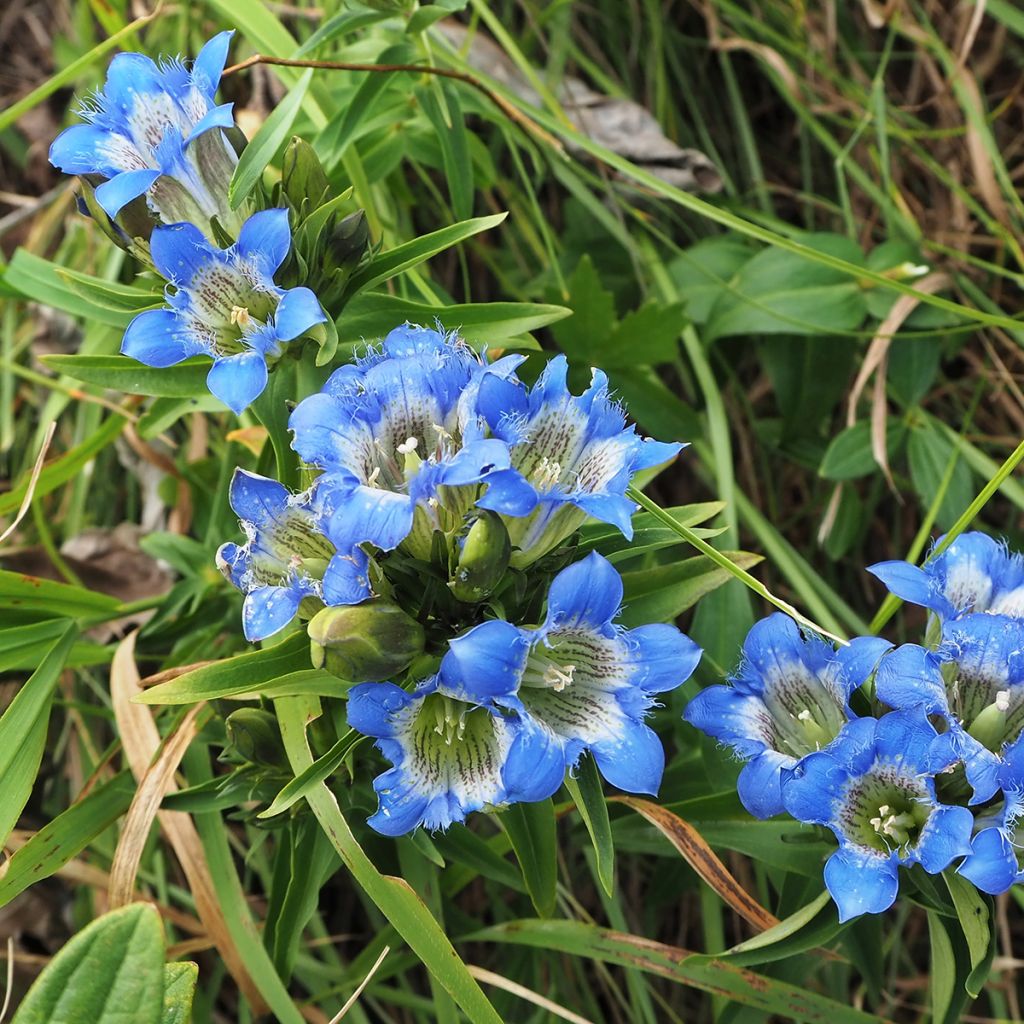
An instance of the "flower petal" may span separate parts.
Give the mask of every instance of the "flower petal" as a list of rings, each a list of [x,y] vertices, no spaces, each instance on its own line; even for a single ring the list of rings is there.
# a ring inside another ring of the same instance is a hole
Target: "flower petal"
[[[240,468],[236,468],[230,484],[229,499],[232,509],[241,519],[258,527],[263,527],[274,523],[289,504],[290,492],[278,481],[255,474]]]
[[[186,223],[155,227],[150,241],[151,257],[160,274],[179,288],[187,287],[197,273],[207,267],[212,260],[222,260],[222,252],[214,248],[195,225]]]
[[[95,191],[96,201],[109,217],[114,218],[123,207],[133,200],[146,193],[160,175],[160,170],[139,169],[120,173],[99,185]]]
[[[702,690],[687,705],[683,716],[686,721],[708,735],[730,746],[741,758],[748,759],[761,753],[774,741],[775,731],[769,714],[760,698],[755,695],[742,693],[734,687],[715,685]]]
[[[703,654],[701,648],[691,639],[673,626],[666,623],[656,623],[639,627],[629,631],[626,635],[628,644],[635,645],[634,661],[637,670],[631,682],[650,693],[665,692],[675,688],[687,680],[695,670]]]
[[[938,658],[934,653],[914,644],[905,644],[884,658],[879,666],[875,679],[876,693],[879,699],[895,709],[922,707],[929,713],[948,716],[950,712]]]
[[[782,801],[787,812],[798,820],[816,824],[832,824],[835,816],[834,808],[851,773],[826,751],[811,753],[790,769],[786,769],[782,781]]]
[[[826,863],[824,874],[826,886],[837,904],[840,924],[866,913],[882,913],[894,903],[898,890],[898,874],[896,866],[890,858],[859,851],[845,846],[832,855]]]
[[[664,769],[664,749],[658,736],[644,723],[626,718],[622,723],[620,733],[614,741],[604,740],[592,744],[591,749],[600,772],[609,783],[627,792],[657,795]]]
[[[273,208],[260,211],[249,217],[241,227],[235,249],[240,260],[256,264],[266,276],[272,278],[288,254],[292,241],[287,209]]]
[[[904,561],[893,560],[877,563],[867,567],[868,571],[881,581],[891,593],[905,601],[932,609],[943,615],[952,614],[953,610],[946,599],[935,590],[930,576],[923,570]]]
[[[622,601],[623,587],[621,576],[608,560],[596,552],[591,552],[587,557],[566,567],[553,579],[549,591],[545,629],[572,629],[583,625],[593,627],[600,631],[607,627],[619,610]]]
[[[90,124],[76,124],[64,130],[54,139],[49,151],[50,163],[65,173],[70,174],[108,173],[112,169],[103,149],[109,135],[108,131],[98,126]]]
[[[186,326],[182,318],[170,309],[146,310],[136,316],[129,324],[122,339],[121,350],[123,354],[151,367],[169,367],[197,354],[208,354],[202,343]]]
[[[327,318],[316,297],[310,289],[303,287],[287,290],[279,304],[274,316],[275,334],[281,341],[291,341],[305,333],[317,324],[326,322]]]
[[[200,90],[210,96],[216,91],[226,62],[230,41],[234,34],[234,30],[227,30],[219,33],[206,42],[193,63],[192,76]]]
[[[794,758],[768,748],[756,756],[743,767],[737,781],[737,791],[742,804],[750,814],[759,819],[767,819],[779,814],[785,809],[782,793],[783,770],[790,769],[795,762]]]
[[[1006,891],[1016,882],[1019,872],[1016,848],[1000,828],[992,827],[981,830],[973,839],[970,852],[957,871],[980,890],[991,895],[998,895]]]
[[[248,642],[255,642],[267,638],[286,626],[295,616],[303,596],[297,587],[273,586],[255,588],[247,594],[243,603],[243,632]]]
[[[917,843],[916,858],[928,873],[937,874],[944,870],[955,858],[969,854],[971,850],[971,836],[974,820],[971,812],[967,807],[951,806],[939,806],[930,815]]]
[[[268,373],[266,363],[262,355],[256,352],[246,352],[216,360],[207,377],[207,385],[211,393],[238,415],[248,407],[265,389],[268,379]]]
[[[414,504],[407,495],[365,486],[355,486],[347,498],[342,500],[330,520],[328,534],[339,549],[346,550],[360,543],[371,543],[385,551],[395,549],[409,534],[413,526]]]
[[[471,703],[488,704],[496,698],[513,695],[517,692],[530,648],[530,643],[526,631],[503,620],[491,620],[474,627],[460,636],[449,640],[449,649],[442,660],[440,672],[441,685],[444,692]]]
[[[529,718],[517,717],[515,721],[514,738],[502,771],[502,778],[510,800],[532,802],[543,800],[554,794],[562,784],[567,768],[564,747],[558,738],[547,730],[537,727]]]

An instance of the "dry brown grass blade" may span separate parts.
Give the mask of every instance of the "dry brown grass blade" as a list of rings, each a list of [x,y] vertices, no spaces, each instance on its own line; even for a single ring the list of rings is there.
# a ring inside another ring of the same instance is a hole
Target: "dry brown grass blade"
[[[479,981],[501,989],[519,997],[546,1011],[554,1017],[575,1024],[595,1024],[592,1020],[581,1016],[526,987],[488,970],[471,965],[467,965],[468,972]]]
[[[0,543],[4,542],[14,531],[27,513],[31,505],[38,480],[44,464],[46,455],[56,428],[56,420],[50,424],[45,435],[38,455],[32,470],[24,498],[13,520],[0,536]]]
[[[694,828],[672,812],[649,801],[633,797],[621,796],[613,799],[635,810],[662,833],[711,889],[741,917],[761,932],[778,924],[779,920],[756,902],[736,880],[706,842]]]
[[[871,428],[872,453],[876,462],[882,470],[891,489],[895,490],[888,461],[886,438],[887,407],[885,370],[889,348],[895,334],[920,301],[914,296],[900,295],[874,335],[847,401],[847,427],[856,424],[858,403],[872,374],[876,374],[872,395]],[[944,272],[933,272],[920,280],[916,286],[919,291],[935,293],[951,283]]]
[[[197,719],[203,705],[195,705],[160,749],[158,754],[138,780],[138,785],[124,822],[111,868],[109,897],[111,908],[115,909],[132,902],[135,890],[135,882],[146,842],[164,795],[174,788],[174,775],[184,754],[197,732]]]
[[[156,818],[180,862],[196,906],[197,913],[232,976],[257,1016],[265,1011],[266,1005],[245,966],[224,919],[199,835],[189,815],[183,812],[159,810]],[[118,644],[111,666],[111,690],[115,716],[128,763],[137,781],[145,777],[151,760],[160,746],[161,738],[147,706],[133,703],[132,698],[142,690],[134,657],[135,631]]]

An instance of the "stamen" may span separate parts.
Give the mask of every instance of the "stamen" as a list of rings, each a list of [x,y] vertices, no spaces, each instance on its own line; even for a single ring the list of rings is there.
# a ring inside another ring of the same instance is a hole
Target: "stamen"
[[[367,486],[374,486],[381,475],[381,468],[377,465],[369,475],[367,479]]]
[[[409,437],[405,442],[398,445],[397,448],[398,453],[404,456],[411,454],[417,449],[419,441],[417,437]]]
[[[805,722],[811,721],[813,717],[811,713],[808,709],[803,709],[797,716],[798,720]]]
[[[1004,713],[1009,710],[1010,702],[1010,690],[1003,690],[997,692],[994,703],[997,710]]]
[[[230,319],[231,324],[238,327],[243,330],[248,327],[251,321],[251,315],[247,307],[235,305],[231,308]]]
[[[559,692],[572,683],[576,666],[572,664],[561,666],[551,662],[546,668],[543,675],[544,682],[557,692]]]

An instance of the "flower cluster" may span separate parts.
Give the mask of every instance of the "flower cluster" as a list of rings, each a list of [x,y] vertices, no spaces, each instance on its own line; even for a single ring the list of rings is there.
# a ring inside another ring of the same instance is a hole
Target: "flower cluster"
[[[896,596],[930,609],[929,644],[894,647],[878,637],[859,637],[839,649],[802,633],[790,618],[776,614],[755,625],[745,642],[743,664],[727,686],[710,686],[690,702],[684,715],[690,723],[730,747],[744,763],[737,784],[742,803],[756,817],[767,818],[785,811],[798,820],[830,828],[839,844],[825,866],[825,881],[844,921],[863,913],[885,911],[897,897],[900,866],[916,865],[933,874],[953,866],[982,891],[998,895],[1023,877],[1016,828],[1024,797],[1024,560],[984,534],[964,534],[922,568],[892,560],[869,568]]]
[[[599,370],[581,395],[570,391],[565,357],[553,357],[532,387],[519,379],[520,355],[489,360],[454,335],[405,323],[356,360],[335,367],[319,393],[300,395],[288,419],[295,464],[284,447],[284,407],[256,404],[281,475],[299,474],[308,488],[297,494],[277,480],[238,468],[228,495],[246,538],[220,546],[217,567],[243,595],[242,626],[247,641],[260,642],[305,621],[312,662],[349,683],[348,716],[352,727],[373,738],[394,767],[375,780],[380,809],[369,821],[387,835],[447,826],[477,809],[548,798],[586,753],[610,782],[633,792],[656,793],[664,767],[662,744],[645,722],[659,695],[687,680],[701,656],[695,644],[671,625],[620,626],[623,581],[597,552],[573,562],[574,536],[587,519],[603,520],[630,537],[634,504],[625,494],[635,473],[671,460],[683,446],[644,440],[628,425]],[[323,306],[337,316],[345,282],[367,246],[361,218],[336,218],[339,201],[311,146],[293,139],[270,203],[261,188],[240,204],[228,201],[238,139],[230,104],[215,103],[232,33],[224,32],[207,43],[193,63],[121,53],[110,63],[106,84],[51,146],[51,162],[82,179],[84,205],[114,240],[148,262],[166,282],[166,303],[137,313],[123,336],[122,353],[152,367],[168,367],[195,356],[210,358],[207,388],[238,415],[254,404],[286,354],[303,358],[302,338],[318,341],[317,367],[333,359],[338,338]]]
[[[406,323],[356,362],[336,369],[320,393],[300,401],[290,419],[294,448],[315,476],[310,492],[290,496],[279,484],[238,472],[231,498],[249,539],[245,546],[224,545],[220,562],[245,595],[245,629],[249,639],[263,639],[299,614],[308,618],[315,661],[354,683],[348,698],[349,724],[374,739],[394,767],[375,781],[380,806],[369,822],[382,833],[401,834],[419,825],[442,829],[480,808],[549,797],[586,752],[609,782],[633,792],[656,793],[665,763],[661,742],[644,721],[659,694],[683,683],[695,669],[701,651],[672,625],[654,624],[628,630],[616,624],[623,591],[618,571],[597,552],[564,566],[572,551],[564,542],[589,515],[631,530],[625,491],[635,470],[673,457],[681,446],[644,441],[626,426],[601,376],[579,397],[568,390],[564,361],[557,356],[531,389],[516,378],[520,356],[487,361],[453,335]],[[505,416],[498,414],[497,394],[519,395]]]

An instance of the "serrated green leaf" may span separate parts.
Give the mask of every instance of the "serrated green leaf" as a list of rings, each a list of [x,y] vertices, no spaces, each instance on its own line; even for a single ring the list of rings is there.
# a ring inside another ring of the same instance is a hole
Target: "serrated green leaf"
[[[135,903],[104,915],[91,923],[63,947],[35,981],[15,1015],[13,1024],[123,1024],[128,1019],[134,1024],[162,1024],[164,985],[164,938],[159,914],[151,904]]]

